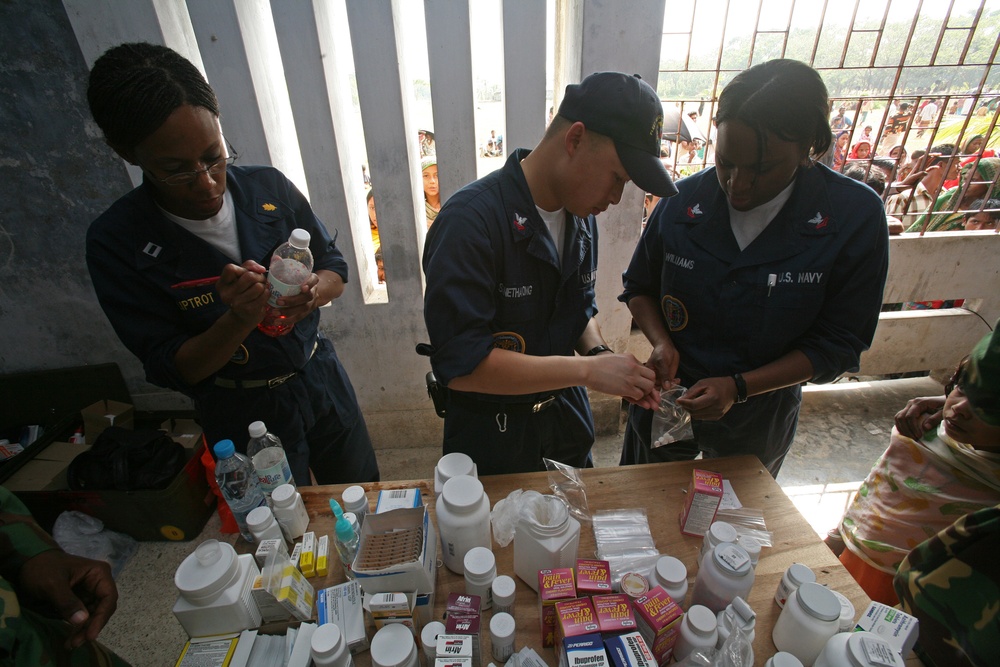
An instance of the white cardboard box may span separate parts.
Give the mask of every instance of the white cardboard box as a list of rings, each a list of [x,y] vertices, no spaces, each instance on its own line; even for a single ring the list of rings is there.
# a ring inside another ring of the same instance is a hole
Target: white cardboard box
[[[434,592],[435,586],[438,538],[426,508],[422,507],[399,509],[379,514],[367,515],[362,527],[359,551],[352,568],[358,582],[367,594],[388,592],[413,591],[419,594],[429,594]],[[365,541],[376,535],[386,534],[422,526],[422,544],[419,555],[412,560],[387,566],[366,569],[361,566],[365,551]]]

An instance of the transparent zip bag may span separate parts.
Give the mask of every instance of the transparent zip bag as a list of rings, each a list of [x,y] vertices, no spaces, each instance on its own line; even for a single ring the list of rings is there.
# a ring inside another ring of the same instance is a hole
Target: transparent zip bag
[[[690,413],[684,408],[677,404],[677,399],[681,398],[686,392],[688,388],[679,385],[660,391],[660,404],[653,416],[650,440],[650,448],[657,448],[676,442],[693,439],[694,435]]]

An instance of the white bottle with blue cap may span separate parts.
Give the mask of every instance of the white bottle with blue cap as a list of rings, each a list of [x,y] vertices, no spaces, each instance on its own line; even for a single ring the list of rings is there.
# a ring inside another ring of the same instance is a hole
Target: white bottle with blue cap
[[[247,515],[258,507],[266,506],[266,499],[260,487],[256,471],[250,459],[235,451],[234,443],[227,438],[215,444],[213,450],[216,457],[215,477],[222,494],[232,512],[244,539],[252,543],[255,539],[247,524]]]

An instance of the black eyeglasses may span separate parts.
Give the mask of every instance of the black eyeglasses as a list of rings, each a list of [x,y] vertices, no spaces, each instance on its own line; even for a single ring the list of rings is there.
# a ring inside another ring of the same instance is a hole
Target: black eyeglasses
[[[195,171],[175,173],[165,178],[160,178],[154,175],[150,174],[155,180],[170,185],[187,185],[195,182],[202,173],[207,173],[211,176],[215,176],[225,171],[227,167],[235,163],[239,156],[238,153],[227,140],[226,144],[229,155],[226,157],[222,157],[208,164],[205,168]]]

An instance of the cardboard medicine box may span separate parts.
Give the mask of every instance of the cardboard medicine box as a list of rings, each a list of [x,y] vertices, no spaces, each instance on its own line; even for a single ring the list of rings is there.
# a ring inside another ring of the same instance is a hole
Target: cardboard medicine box
[[[554,569],[543,569],[538,571],[538,594],[540,613],[540,633],[543,647],[555,647],[556,616],[555,605],[559,601],[573,599],[577,597],[574,579],[574,573],[572,568],[556,568]]]
[[[633,605],[635,611],[638,630],[645,640],[657,662],[662,666],[670,660],[680,630],[680,625],[684,612],[674,600],[660,587],[655,587],[651,592],[634,600]]]
[[[387,592],[414,591],[419,594],[432,594],[435,589],[438,539],[425,506],[399,509],[377,514],[369,514],[362,525],[358,554],[352,566],[356,579],[367,594]],[[387,560],[381,555],[401,545],[406,556],[399,559]]]
[[[582,597],[571,600],[566,600],[555,603],[556,631],[555,641],[557,645],[563,646],[563,640],[569,637],[576,637],[597,632],[599,628],[595,615],[595,610],[589,597]]]
[[[595,633],[566,637],[560,642],[559,659],[559,667],[609,667],[609,662],[601,636]]]
[[[719,473],[695,469],[692,472],[692,480],[687,493],[680,517],[680,526],[682,534],[703,537],[713,521],[723,496],[723,487],[722,478]]]
[[[628,596],[624,594],[594,595],[592,601],[599,630],[604,637],[636,631],[637,625],[631,602]]]
[[[647,644],[639,632],[634,632],[610,638],[605,640],[605,646],[613,667],[657,667],[657,663]]]
[[[576,589],[579,596],[588,596],[612,593],[612,588],[609,562],[604,560],[586,559],[577,559],[575,572],[576,576]]]
[[[369,649],[370,643],[366,635],[361,588],[355,580],[320,590],[317,595],[317,616],[319,624],[332,623],[337,624],[352,654],[357,654]]]

